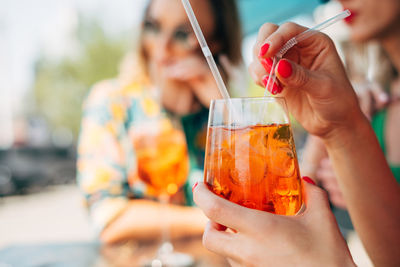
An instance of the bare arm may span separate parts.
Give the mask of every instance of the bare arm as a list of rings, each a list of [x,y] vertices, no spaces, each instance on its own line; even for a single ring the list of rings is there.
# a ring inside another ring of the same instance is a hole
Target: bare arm
[[[200,236],[204,230],[207,220],[203,214],[198,208],[192,207],[187,207],[172,205],[167,205],[167,210],[163,212],[159,203],[147,200],[131,200],[124,212],[108,225],[103,231],[100,237],[101,241],[107,244],[114,243],[130,239],[145,240],[149,240],[156,239],[161,237],[162,229],[163,224],[168,220],[171,227],[171,238],[179,238],[187,236]],[[164,215],[168,213],[168,218]]]
[[[351,129],[339,131],[340,138],[335,137],[325,141],[327,149],[337,175],[338,181],[351,216],[354,225],[368,253],[376,266],[400,266],[400,256],[398,256],[400,249],[400,188],[393,176],[389,168],[372,129],[366,118],[361,118]]]

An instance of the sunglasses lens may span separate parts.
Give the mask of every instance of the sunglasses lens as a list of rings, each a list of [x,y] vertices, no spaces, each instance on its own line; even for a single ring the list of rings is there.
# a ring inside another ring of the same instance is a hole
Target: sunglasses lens
[[[180,27],[176,28],[174,31],[169,34],[166,32],[164,33],[161,28],[157,23],[150,21],[145,21],[143,25],[143,29],[145,36],[152,39],[161,37],[161,36],[165,35],[165,38],[170,38],[171,42],[175,48],[185,50],[192,49],[193,47],[192,37],[194,37],[192,31],[189,31],[191,30]]]

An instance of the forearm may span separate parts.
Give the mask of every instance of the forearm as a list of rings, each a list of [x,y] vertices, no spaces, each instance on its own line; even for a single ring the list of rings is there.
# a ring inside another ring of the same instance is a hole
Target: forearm
[[[356,121],[351,130],[341,130],[336,133],[339,138],[333,137],[324,141],[336,172],[339,183],[354,225],[365,247],[376,266],[399,266],[400,257],[397,255],[400,250],[400,188],[392,174],[370,125],[366,119],[364,118]]]
[[[134,200],[129,203],[129,207],[103,231],[100,238],[103,243],[114,243],[130,239],[143,240],[150,240],[160,238],[162,233],[163,224],[168,223],[170,227],[171,238],[179,238],[187,236],[192,236],[201,235],[204,229],[206,222],[206,218],[199,209],[192,207],[187,207],[172,205],[168,205],[165,212],[162,211],[162,206],[157,202],[145,200]],[[168,219],[164,214],[168,214]]]

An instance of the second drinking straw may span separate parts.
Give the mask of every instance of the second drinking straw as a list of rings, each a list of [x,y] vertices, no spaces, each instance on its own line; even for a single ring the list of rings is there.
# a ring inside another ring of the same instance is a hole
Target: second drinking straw
[[[281,59],[284,54],[291,48],[298,43],[305,40],[320,31],[341,20],[349,16],[352,13],[348,10],[344,10],[344,11],[307,30],[303,32],[292,38],[288,41],[285,44],[275,56],[273,60],[272,66],[266,86],[265,95],[266,96],[268,91],[271,89],[276,79],[275,70],[276,64],[279,59]]]

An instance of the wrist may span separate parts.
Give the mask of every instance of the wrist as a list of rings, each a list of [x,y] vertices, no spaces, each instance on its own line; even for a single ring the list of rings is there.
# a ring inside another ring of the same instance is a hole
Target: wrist
[[[325,145],[328,150],[334,150],[338,149],[347,148],[354,144],[354,141],[360,138],[363,138],[367,133],[371,132],[371,128],[370,124],[368,120],[362,112],[359,110],[354,112],[354,113],[347,122],[336,126],[333,130],[323,137],[321,137]]]

